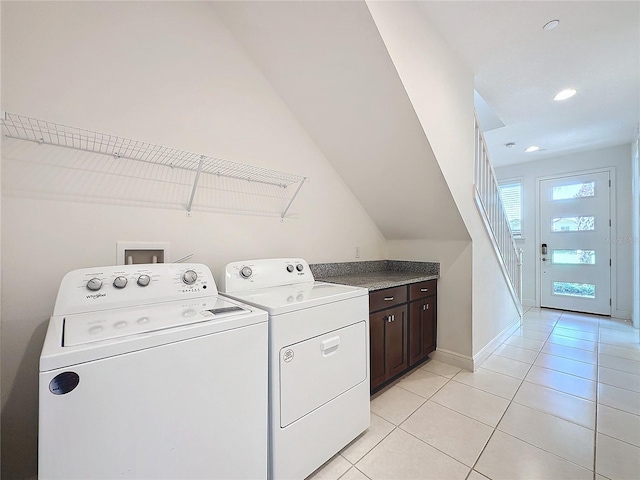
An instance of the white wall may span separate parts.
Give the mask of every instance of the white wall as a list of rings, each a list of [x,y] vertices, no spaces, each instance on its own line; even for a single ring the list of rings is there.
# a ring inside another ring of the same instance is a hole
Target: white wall
[[[385,239],[323,155],[206,3],[122,2],[2,2],[2,109],[35,117],[304,175],[310,178],[291,209],[298,217],[282,222],[277,218],[196,212],[188,219],[184,211],[43,199],[35,192],[25,193],[16,188],[22,180],[13,168],[3,171],[2,230],[2,470],[6,478],[28,478],[36,473],[37,377],[39,354],[61,277],[69,270],[88,266],[115,263],[116,240],[169,241],[173,258],[194,252],[193,262],[206,263],[217,273],[229,261],[250,257],[301,256],[312,262],[354,261],[355,246],[359,246],[362,260],[386,259]],[[22,149],[4,144],[3,161],[13,166],[20,162]]]
[[[245,48],[294,115],[322,150],[387,239],[425,238],[443,240],[468,240],[469,236],[432,150],[369,10],[365,2],[252,2],[215,2],[215,8],[231,31]]]
[[[536,241],[536,197],[537,181],[541,177],[565,174],[582,171],[613,168],[615,172],[614,199],[617,211],[613,212],[612,247],[612,258],[615,262],[612,271],[612,315],[619,318],[630,319],[632,306],[632,261],[632,233],[631,229],[632,219],[631,170],[631,145],[613,147],[510,166],[495,168],[498,179],[522,178],[523,184],[523,239],[516,243],[524,250],[523,281],[523,304],[534,306],[539,295],[535,277],[535,269],[538,256]]]
[[[633,305],[632,310],[633,323],[636,328],[640,328],[640,164],[639,151],[640,133],[632,145],[632,199],[633,205],[632,212],[633,264],[633,297],[632,301]]]
[[[474,202],[472,192],[474,165],[474,138],[473,75],[435,29],[418,5],[412,2],[367,2],[369,8],[423,128],[472,240],[472,255],[465,255],[468,266],[456,268],[457,276],[452,283],[467,284],[470,274],[472,279],[472,301],[461,291],[459,301],[465,310],[439,324],[443,331],[438,337],[451,339],[448,361],[454,361],[455,354],[459,356],[460,364],[473,368],[473,363],[466,360],[474,357],[507,328],[519,320],[519,314],[503,278],[495,276],[500,268]],[[396,243],[395,255],[398,259],[415,253],[415,244]],[[412,245],[406,251],[402,245]],[[468,332],[454,336],[453,332]]]
[[[440,277],[438,281],[437,332],[437,349],[441,352],[449,352],[470,362],[472,355],[472,331],[470,319],[470,313],[472,309],[472,280],[471,267],[472,247],[470,241],[400,240],[389,240],[388,245],[388,258],[393,259],[420,261],[436,261],[440,263]]]

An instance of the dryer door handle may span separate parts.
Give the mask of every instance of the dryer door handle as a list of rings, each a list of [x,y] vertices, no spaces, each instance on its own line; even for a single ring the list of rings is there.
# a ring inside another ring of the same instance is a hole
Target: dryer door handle
[[[324,356],[327,356],[333,353],[338,349],[340,342],[340,338],[337,334],[336,336],[326,339],[321,342],[321,350]]]

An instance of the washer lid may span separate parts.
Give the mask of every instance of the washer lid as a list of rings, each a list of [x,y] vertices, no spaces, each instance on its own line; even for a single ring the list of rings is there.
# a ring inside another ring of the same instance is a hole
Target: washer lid
[[[145,307],[132,307],[69,315],[64,317],[64,328],[62,342],[62,347],[70,347],[137,334],[142,334],[217,319],[224,319],[251,311],[236,304],[222,298],[215,296],[180,302],[167,302]]]
[[[265,310],[274,315],[344,300],[368,294],[368,290],[364,288],[321,282],[310,282],[290,285],[271,287],[235,293],[226,295]]]

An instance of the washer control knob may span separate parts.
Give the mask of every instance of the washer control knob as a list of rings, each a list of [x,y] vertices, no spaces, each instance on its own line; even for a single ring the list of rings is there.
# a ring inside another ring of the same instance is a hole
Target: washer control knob
[[[251,268],[247,266],[245,266],[240,270],[240,274],[243,278],[248,279],[252,274],[253,273]]]
[[[297,264],[296,266],[296,270],[299,272],[301,272],[304,268],[305,267],[301,264]]]
[[[113,284],[114,287],[120,289],[124,288],[127,284],[128,281],[126,277],[122,276],[119,276],[114,279]]]
[[[150,282],[150,276],[145,274],[138,276],[137,283],[138,285],[144,287],[148,286]]]
[[[191,285],[195,283],[198,277],[197,273],[193,270],[189,270],[185,271],[182,277],[183,282],[188,285]]]
[[[287,265],[287,267],[286,268],[288,272],[293,272],[295,269],[293,265]]]
[[[100,290],[102,286],[102,281],[97,278],[93,278],[88,281],[86,286],[88,290],[95,291],[96,291]]]

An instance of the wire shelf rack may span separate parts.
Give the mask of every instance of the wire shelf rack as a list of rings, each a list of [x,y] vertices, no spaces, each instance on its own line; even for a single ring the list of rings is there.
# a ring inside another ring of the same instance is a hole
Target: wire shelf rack
[[[190,188],[190,194],[185,206],[189,214],[194,205],[198,208],[215,210],[215,206],[206,204],[206,192],[200,195],[203,201],[199,202],[196,195],[199,182],[204,178],[203,184],[208,185],[209,190],[215,180],[207,179],[202,175],[246,183],[240,188],[236,188],[234,192],[247,193],[252,185],[261,190],[255,194],[264,197],[264,188],[280,190],[276,196],[280,198],[279,215],[284,218],[307,178],[306,177],[230,161],[214,157],[118,136],[60,124],[4,111],[1,121],[5,137],[68,148],[110,156],[117,159],[124,159],[193,172]],[[223,190],[234,189],[226,182]],[[225,205],[224,210],[234,210],[233,206]]]

